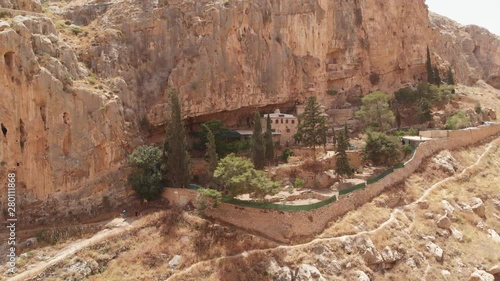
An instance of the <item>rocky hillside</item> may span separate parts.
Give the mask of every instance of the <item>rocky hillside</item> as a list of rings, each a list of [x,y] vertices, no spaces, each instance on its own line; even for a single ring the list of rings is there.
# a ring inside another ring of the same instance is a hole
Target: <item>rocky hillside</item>
[[[403,85],[425,79],[425,51],[428,44],[444,70],[447,64],[455,66],[459,82],[470,83],[482,78],[495,84],[500,73],[498,55],[499,39],[477,28],[458,28],[453,22],[434,20],[431,26],[425,1],[352,1],[330,0],[270,1],[160,0],[130,1],[110,0],[40,1],[34,0],[0,0],[0,108],[2,169],[17,172],[19,201],[25,204],[38,200],[64,201],[68,208],[82,209],[83,198],[117,197],[109,192],[123,195],[126,188],[125,175],[122,171],[128,151],[142,141],[139,131],[140,124],[149,124],[160,129],[166,121],[166,88],[171,87],[179,90],[186,116],[193,123],[213,117],[230,119],[237,123],[247,119],[238,112],[252,112],[254,108],[269,105],[293,105],[314,94],[328,106],[341,105],[375,89],[391,91]],[[339,93],[334,97],[326,93],[333,89]]]
[[[432,45],[439,62],[445,67],[451,66],[454,70],[459,81],[465,84],[471,85],[481,79],[500,90],[500,37],[481,27],[472,25],[468,26],[463,26],[452,20],[434,13],[428,13],[433,30]]]

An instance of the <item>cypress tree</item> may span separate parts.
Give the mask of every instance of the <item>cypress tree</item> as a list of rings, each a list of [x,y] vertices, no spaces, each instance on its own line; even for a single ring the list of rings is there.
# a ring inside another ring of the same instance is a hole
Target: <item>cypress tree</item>
[[[433,84],[435,83],[434,79],[435,77],[433,71],[433,69],[432,65],[430,51],[428,46],[427,48],[427,53],[426,66],[428,79],[428,83]]]
[[[437,85],[441,85],[442,81],[440,75],[439,70],[437,66],[434,66],[433,73],[434,71],[434,83]]]
[[[453,71],[451,67],[448,68],[447,77],[447,84],[450,85],[455,85],[454,75]]]
[[[217,167],[218,161],[218,157],[216,149],[216,144],[214,135],[208,126],[204,125],[203,124],[204,127],[207,131],[207,138],[208,142],[206,144],[207,151],[206,152],[206,156],[209,167],[210,176],[213,177],[214,172]]]
[[[254,115],[254,126],[252,138],[252,160],[256,169],[263,169],[265,165],[266,158],[266,154],[264,140],[262,132],[261,117],[257,110]]]
[[[272,129],[270,116],[268,113],[266,121],[265,141],[265,150],[266,160],[270,162],[274,161],[274,145],[272,137]]]
[[[398,129],[400,129],[401,125],[401,115],[399,109],[397,109],[396,112],[395,118],[396,124]]]
[[[326,136],[327,132],[326,121],[326,117],[322,116],[322,112],[320,106],[317,102],[316,97],[313,96],[308,98],[304,111],[304,113],[300,116],[300,120],[297,134],[296,137],[300,136],[301,143],[306,146],[313,147],[314,156],[314,160],[316,160],[316,145],[326,145]]]
[[[346,137],[345,132],[340,132],[337,143],[337,144],[336,166],[335,170],[338,175],[342,177],[345,176],[351,177],[353,175],[352,166],[350,165],[346,150],[348,149],[348,141]]]
[[[166,130],[166,134],[163,151],[164,164],[164,168],[166,171],[166,176],[174,187],[187,187],[191,178],[191,164],[186,137],[185,128],[182,121],[181,108],[177,92],[172,90],[169,92],[170,100],[170,118]]]

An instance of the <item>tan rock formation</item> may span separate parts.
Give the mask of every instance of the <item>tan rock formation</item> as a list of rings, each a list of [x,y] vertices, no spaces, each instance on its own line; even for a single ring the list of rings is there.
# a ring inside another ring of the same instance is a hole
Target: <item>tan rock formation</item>
[[[243,108],[302,101],[309,95],[316,95],[323,100],[334,99],[326,94],[327,89],[335,89],[341,94],[359,95],[374,89],[391,90],[424,77],[425,50],[430,34],[424,1],[330,1],[324,0],[308,1],[224,1],[165,1],[155,5],[153,1],[137,2],[117,2],[100,10],[101,16],[89,8],[98,1],[89,1],[83,6],[71,5],[64,13],[76,22],[85,23],[95,18],[89,25],[102,31],[89,46],[84,46],[79,50],[80,56],[98,75],[107,78],[122,77],[126,84],[119,95],[139,116],[149,116],[152,125],[160,125],[166,121],[161,104],[166,102],[164,92],[166,85],[179,89],[186,115],[195,116]]]
[[[123,118],[123,108],[119,99],[110,92],[89,90],[81,80],[83,76],[74,53],[70,47],[59,38],[52,22],[48,18],[30,15],[4,19],[0,33],[0,121],[2,130],[0,152],[3,171],[0,175],[0,181],[6,182],[7,171],[16,173],[17,185],[17,204],[24,205],[37,200],[59,200],[58,207],[66,206],[65,213],[72,210],[71,204],[78,203],[83,205],[73,206],[80,211],[85,211],[84,200],[92,195],[101,197],[111,190],[123,190],[124,184],[116,173],[124,164],[124,142],[128,139]],[[0,196],[2,204],[6,199],[6,185],[2,185]],[[44,212],[38,208],[37,212]],[[114,173],[116,178],[112,179]]]
[[[491,85],[500,90],[500,37],[483,28],[476,26],[463,26],[452,20],[434,13],[430,13],[429,16],[431,25],[434,31],[432,38],[432,46],[434,50],[434,54],[437,58],[443,72],[451,65],[455,72],[455,77],[457,81],[465,84],[472,85],[481,78]]]

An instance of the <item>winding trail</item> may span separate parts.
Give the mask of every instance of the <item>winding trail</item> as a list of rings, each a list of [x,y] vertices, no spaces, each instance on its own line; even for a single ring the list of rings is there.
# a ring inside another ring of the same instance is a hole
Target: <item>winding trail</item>
[[[81,250],[96,244],[103,241],[114,237],[131,230],[137,226],[135,226],[122,219],[116,219],[111,222],[116,221],[117,223],[114,229],[105,229],[99,232],[93,236],[87,239],[81,240],[69,245],[61,250],[48,260],[39,263],[34,265],[34,267],[10,278],[9,281],[16,281],[27,280],[39,276],[43,276],[43,272],[50,267],[68,258],[73,255],[77,252]]]
[[[318,238],[306,243],[294,245],[281,245],[273,248],[252,250],[229,256],[225,256],[203,261],[193,264],[185,269],[174,274],[166,280],[181,280],[176,278],[189,273],[198,268],[226,259],[233,259],[247,256],[256,253],[267,253],[278,250],[295,249],[310,246],[320,242],[327,242],[343,240],[349,238],[355,238],[361,236],[361,235],[372,234],[384,228],[394,222],[398,214],[402,214],[402,208],[405,207],[417,208],[417,202],[424,200],[430,193],[443,184],[460,177],[481,163],[481,162],[493,148],[497,148],[498,143],[500,142],[500,138],[497,139],[489,143],[483,153],[478,158],[476,162],[463,169],[461,173],[448,177],[434,184],[423,192],[424,193],[415,201],[404,206],[400,206],[393,209],[388,220],[387,220],[374,229],[360,232],[353,234],[346,235],[335,237]]]

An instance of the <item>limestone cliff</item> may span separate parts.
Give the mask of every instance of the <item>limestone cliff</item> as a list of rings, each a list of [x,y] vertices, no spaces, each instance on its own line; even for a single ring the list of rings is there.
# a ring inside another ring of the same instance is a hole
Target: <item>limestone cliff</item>
[[[480,79],[485,81],[500,90],[500,37],[481,27],[472,25],[468,26],[463,26],[452,20],[434,13],[430,13],[429,17],[433,30],[432,45],[442,67],[446,67],[451,66],[455,71],[457,80],[462,83],[471,85],[475,83]]]
[[[8,11],[9,16],[0,20],[0,121],[1,125],[0,144],[1,172],[0,181],[6,183],[7,172],[15,172],[17,181],[17,206],[24,206],[36,200],[55,201],[59,211],[71,211],[70,205],[81,211],[88,211],[82,203],[91,195],[104,196],[111,190],[125,187],[120,181],[110,178],[114,173],[118,177],[124,176],[117,173],[124,163],[124,143],[127,139],[122,106],[118,98],[110,92],[103,90],[91,90],[80,80],[85,74],[80,67],[74,52],[59,36],[51,19],[36,14],[16,15],[16,11]],[[3,204],[7,193],[3,183],[0,198]],[[37,212],[44,212],[38,208]]]
[[[496,86],[500,74],[499,39],[476,27],[458,28],[453,22],[431,15],[434,30],[430,27],[428,11],[424,1],[342,0],[228,0],[159,0],[127,1],[77,0],[68,2],[28,0],[0,0],[0,87],[1,158],[3,170],[17,170],[21,200],[28,202],[51,199],[64,200],[103,196],[113,190],[124,191],[126,175],[119,170],[125,166],[126,151],[139,143],[138,127],[145,120],[160,130],[167,119],[165,90],[170,86],[180,91],[185,116],[197,122],[230,113],[232,122],[240,122],[236,116],[246,111],[250,113],[257,107],[301,103],[307,96],[315,95],[327,106],[339,106],[348,101],[359,102],[360,96],[376,89],[391,91],[404,85],[425,79],[425,54],[429,44],[440,66],[454,65],[459,82],[470,83],[483,78]],[[336,95],[326,94],[330,90],[337,91]]]
[[[424,1],[339,1],[324,0],[278,1],[263,0],[253,1],[117,1],[112,4],[93,1],[84,5],[69,5],[63,13],[76,23],[87,24],[99,34],[86,45],[81,46],[78,51],[83,61],[101,77],[120,80],[116,87],[125,104],[140,116],[147,116],[153,125],[165,123],[165,89],[168,85],[179,90],[186,115],[195,116],[244,108],[299,101],[310,95],[316,95],[321,99],[328,99],[326,92],[331,89],[343,94],[360,95],[374,89],[394,89],[405,83],[413,82],[424,76],[425,48],[431,34],[428,27],[427,11]],[[346,95],[338,101],[345,100]]]

